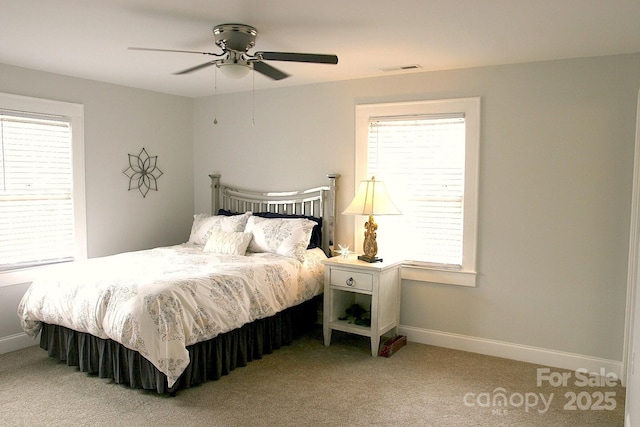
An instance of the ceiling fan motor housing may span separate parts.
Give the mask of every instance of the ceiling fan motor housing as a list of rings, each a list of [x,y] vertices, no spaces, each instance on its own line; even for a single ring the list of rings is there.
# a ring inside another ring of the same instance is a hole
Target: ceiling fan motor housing
[[[246,52],[255,46],[255,41],[257,34],[257,30],[253,27],[243,24],[223,24],[212,27],[216,45],[220,47],[221,49],[242,52]]]

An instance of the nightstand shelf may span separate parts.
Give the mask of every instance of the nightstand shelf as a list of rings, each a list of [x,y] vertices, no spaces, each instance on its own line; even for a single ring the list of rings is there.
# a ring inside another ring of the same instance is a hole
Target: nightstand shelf
[[[324,342],[326,346],[330,345],[332,331],[336,330],[368,337],[371,339],[371,352],[373,356],[377,356],[381,335],[393,330],[396,334],[399,323],[400,286],[400,262],[387,262],[369,263],[358,260],[354,254],[348,258],[336,257],[324,261],[325,267],[325,282],[323,324]],[[346,309],[357,303],[366,310],[370,310],[371,320],[371,326],[358,325],[347,320],[339,320],[346,315]]]
[[[331,330],[336,330],[344,332],[357,334],[359,335],[371,337],[371,328],[367,326],[357,325],[349,322],[345,320],[337,320],[330,322],[330,326]]]

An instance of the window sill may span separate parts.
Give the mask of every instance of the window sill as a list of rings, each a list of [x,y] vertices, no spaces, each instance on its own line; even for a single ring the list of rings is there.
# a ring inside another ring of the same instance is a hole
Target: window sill
[[[468,271],[447,269],[421,266],[413,264],[408,264],[404,263],[401,269],[401,279],[452,285],[470,287],[476,287],[476,281],[477,273],[473,271]]]
[[[32,282],[37,274],[40,274],[44,271],[51,270],[58,267],[58,266],[66,264],[66,262],[61,262],[59,263],[54,263],[31,266],[18,269],[0,271],[0,288],[3,287],[28,283]]]
[[[26,269],[15,270],[11,270],[0,272],[0,288],[2,287],[11,286],[15,285],[28,283],[32,282],[35,273],[33,268],[24,268]]]

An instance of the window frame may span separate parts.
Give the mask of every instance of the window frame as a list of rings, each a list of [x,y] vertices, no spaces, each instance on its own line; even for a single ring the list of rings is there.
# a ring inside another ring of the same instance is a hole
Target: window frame
[[[465,168],[463,212],[463,233],[462,264],[461,268],[449,268],[424,262],[404,261],[402,265],[402,279],[466,286],[476,286],[477,268],[477,242],[480,132],[480,97],[461,98],[368,104],[356,104],[355,137],[355,189],[360,181],[367,179],[367,153],[369,120],[374,117],[429,115],[434,114],[461,113],[465,115],[466,132],[465,137]],[[363,233],[355,233],[355,248],[362,247]],[[354,217],[354,230],[360,229],[361,218]]]
[[[72,193],[74,216],[74,260],[87,259],[85,174],[84,151],[84,106],[80,104],[44,99],[4,93],[0,93],[0,108],[19,112],[45,115],[62,116],[68,118],[71,125],[72,139],[72,149],[73,189]],[[24,283],[32,280],[32,270],[44,268],[48,265],[41,265],[7,270],[0,272],[0,287],[18,283]]]

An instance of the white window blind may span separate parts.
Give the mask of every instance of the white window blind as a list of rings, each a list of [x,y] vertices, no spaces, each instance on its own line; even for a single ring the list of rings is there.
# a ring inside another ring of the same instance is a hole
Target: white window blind
[[[447,114],[434,114],[419,116],[370,117],[369,122],[367,170],[369,176],[374,176],[386,182],[392,198],[402,211],[402,217],[375,217],[384,233],[379,233],[380,247],[393,248],[393,253],[401,253],[406,260],[422,262],[459,268],[462,264],[463,248],[463,203],[465,179],[465,117],[463,113]]]
[[[0,110],[0,270],[12,269],[73,259],[74,255],[74,219],[72,141],[71,123],[69,118]]]

